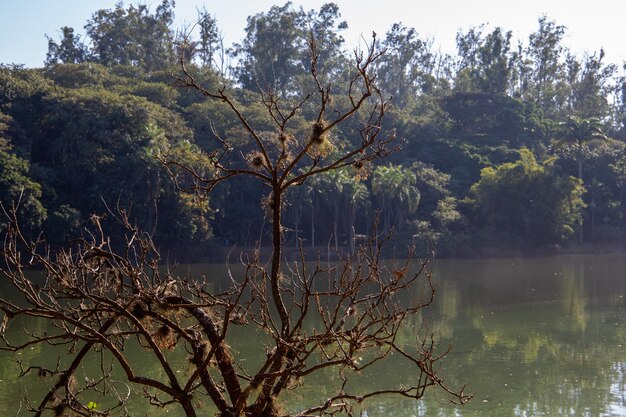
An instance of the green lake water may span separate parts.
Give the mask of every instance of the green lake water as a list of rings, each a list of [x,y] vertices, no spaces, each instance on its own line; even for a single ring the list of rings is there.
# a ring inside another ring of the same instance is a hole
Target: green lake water
[[[443,348],[452,345],[452,350],[442,363],[441,376],[452,386],[467,385],[466,392],[474,394],[474,400],[463,407],[450,406],[445,396],[433,392],[418,402],[391,398],[362,404],[362,415],[367,417],[458,416],[626,416],[626,254],[575,255],[523,259],[436,260],[434,274],[438,290],[435,303],[422,316],[419,326],[427,325],[437,336]],[[25,395],[38,400],[51,381],[28,377],[17,380],[18,367],[14,360],[53,362],[57,359],[53,350],[39,347],[17,355],[0,352],[0,416],[29,416],[21,400]],[[412,380],[412,369],[395,364],[393,360],[359,378],[359,384],[372,387]],[[289,400],[294,408],[324,397],[327,387],[333,383],[320,376],[295,392]],[[259,338],[242,328],[237,328],[236,339],[231,342],[240,358],[254,362]],[[134,416],[180,416],[178,409],[155,410],[138,401],[130,407]],[[191,272],[219,276],[225,267],[217,265],[194,265],[187,268]],[[135,361],[143,361],[142,353],[137,351]],[[209,406],[203,415],[213,416]],[[150,363],[146,362],[147,373],[152,373]],[[179,372],[185,372],[185,365],[180,365]],[[16,333],[21,330],[15,326],[11,330]],[[3,284],[0,290],[9,291]],[[36,328],[44,323],[33,323]]]

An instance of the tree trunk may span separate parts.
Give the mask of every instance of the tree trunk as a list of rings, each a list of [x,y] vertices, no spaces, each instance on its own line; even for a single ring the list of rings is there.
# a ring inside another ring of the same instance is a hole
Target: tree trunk
[[[315,231],[314,212],[314,204],[315,198],[313,194],[311,197],[311,203],[310,218],[311,216],[310,223],[310,228],[311,228],[310,232],[311,248],[314,248],[315,242],[315,234],[314,229]]]
[[[335,251],[338,252],[338,246],[339,241],[338,230],[339,206],[337,202],[336,200],[334,204],[333,215],[334,219],[333,226],[333,230],[335,247]]]
[[[185,413],[185,417],[197,417],[193,404],[192,405],[191,399],[186,399],[188,400],[181,401],[181,405]]]
[[[348,211],[348,218],[347,222],[349,241],[351,253],[355,253],[355,203],[353,200],[347,209]]]
[[[590,206],[590,232],[591,244],[595,243],[595,191],[593,185],[594,185],[592,180],[592,198]]]
[[[623,203],[624,197],[624,187],[619,187],[619,215],[617,218],[617,238],[620,245],[622,244],[622,218],[624,215],[624,207],[622,203]]]
[[[273,220],[272,229],[272,237],[273,249],[271,269],[270,280],[273,301],[279,315],[281,322],[281,333],[283,337],[286,337],[289,331],[289,318],[281,295],[279,279],[282,253],[281,218],[281,207],[282,191],[279,185],[275,184],[272,195],[273,199],[272,204],[272,216]]]
[[[578,160],[578,177],[581,181],[583,179],[582,176],[582,151],[579,151]]]
[[[579,143],[578,146],[578,179],[582,181],[583,180],[582,175],[582,143]],[[584,241],[584,235],[583,231],[584,229],[583,225],[584,215],[581,219],[579,226],[579,244],[583,245]]]
[[[295,242],[294,246],[297,248],[299,245],[299,232],[300,212],[300,207],[299,207],[295,209],[294,227],[295,237]]]

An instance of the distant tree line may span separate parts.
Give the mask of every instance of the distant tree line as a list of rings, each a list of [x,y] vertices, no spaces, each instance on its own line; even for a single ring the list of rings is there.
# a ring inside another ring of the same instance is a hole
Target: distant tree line
[[[457,55],[444,55],[414,29],[395,23],[383,37],[373,39],[386,53],[376,62],[377,80],[387,97],[394,97],[384,123],[402,149],[376,164],[365,162],[321,175],[289,191],[284,232],[288,245],[303,240],[305,246],[350,246],[370,230],[371,218],[379,211],[381,226],[397,229],[396,242],[438,247],[440,254],[457,255],[534,250],[575,243],[621,243],[624,232],[624,189],[626,185],[626,73],[615,64],[606,62],[604,50],[577,55],[562,44],[567,29],[544,16],[525,42],[514,43],[512,32],[479,26],[457,33]],[[144,5],[117,5],[112,9],[96,11],[85,26],[87,38],[81,38],[72,27],[62,27],[60,39],[49,38],[44,68],[30,69],[7,65],[0,66],[0,200],[5,206],[19,200],[25,228],[32,233],[42,229],[50,242],[57,245],[78,234],[91,215],[105,213],[108,207],[125,209],[136,224],[153,233],[156,243],[170,249],[205,248],[211,244],[250,245],[267,237],[269,220],[258,206],[268,191],[243,176],[217,188],[209,201],[174,185],[158,156],[174,157],[206,173],[211,169],[205,157],[219,149],[219,137],[229,137],[252,168],[257,162],[241,125],[214,102],[204,100],[195,92],[172,86],[179,58],[202,85],[228,90],[256,131],[274,133],[260,92],[288,101],[311,89],[309,40],[313,39],[318,55],[316,72],[337,91],[344,91],[353,76],[352,55],[341,34],[347,26],[334,2],[310,12],[287,3],[247,18],[244,40],[226,48],[215,19],[206,9],[198,10],[198,22],[194,27],[173,28],[174,1],[165,0],[153,10]],[[354,133],[368,120],[355,119],[341,125],[319,151],[322,158],[338,154],[362,139]],[[304,104],[293,119],[306,133],[316,108]]]

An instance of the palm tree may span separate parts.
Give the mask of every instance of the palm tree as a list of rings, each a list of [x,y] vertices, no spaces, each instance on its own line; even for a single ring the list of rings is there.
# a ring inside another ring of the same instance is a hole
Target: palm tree
[[[583,146],[588,142],[595,140],[606,140],[607,138],[603,132],[600,120],[596,118],[582,118],[575,116],[569,116],[567,120],[560,124],[561,130],[559,139],[555,142],[556,147],[567,147],[571,146],[575,147],[577,155],[576,157],[578,166],[578,178],[582,180]]]
[[[316,216],[325,213],[328,217],[333,219],[332,235],[338,248],[340,236],[345,235],[348,244],[353,247],[354,243],[355,225],[358,213],[364,213],[368,210],[369,198],[369,192],[366,186],[348,169],[343,168],[335,171],[322,173],[310,181],[311,190],[307,193],[313,197],[310,201],[312,210],[311,217],[311,231],[312,241],[315,231],[314,220]]]
[[[406,215],[414,213],[417,209],[420,198],[420,191],[416,186],[417,178],[414,172],[401,166],[391,165],[377,167],[374,171],[372,179],[372,193],[379,201],[380,207],[383,212],[384,225],[387,230],[393,224],[400,228]]]
[[[578,167],[578,179],[583,181],[582,175],[583,169],[583,155],[584,145],[589,142],[596,140],[607,140],[607,136],[603,133],[600,120],[596,118],[582,118],[575,116],[569,116],[566,121],[560,124],[561,130],[560,137],[555,144],[558,147],[566,147],[573,146],[576,151],[576,156]],[[584,240],[583,234],[582,219],[579,225],[579,242],[582,244]],[[591,228],[591,234],[593,237],[593,222]],[[593,211],[593,206],[590,207]]]

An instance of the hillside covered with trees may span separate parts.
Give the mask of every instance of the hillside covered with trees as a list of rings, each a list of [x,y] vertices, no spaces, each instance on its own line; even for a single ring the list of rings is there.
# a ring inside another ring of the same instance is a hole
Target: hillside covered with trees
[[[240,122],[214,101],[207,101],[197,91],[177,87],[173,76],[180,72],[179,58],[200,85],[230,92],[254,129],[272,135],[267,94],[295,104],[312,89],[310,73],[311,40],[316,45],[318,73],[331,85],[329,93],[344,91],[353,76],[355,53],[347,48],[341,35],[349,23],[342,21],[339,7],[331,2],[316,10],[305,11],[287,3],[248,18],[244,39],[229,47],[222,43],[218,23],[207,10],[200,10],[195,27],[173,28],[174,1],[165,0],[156,8],[119,4],[113,9],[96,11],[85,25],[86,40],[69,27],[62,28],[60,39],[49,38],[45,67],[34,69],[0,65],[0,203],[7,205],[19,200],[25,229],[34,234],[41,230],[54,246],[80,233],[90,216],[106,213],[108,208],[124,209],[141,229],[151,232],[160,248],[189,256],[206,256],[212,246],[249,246],[268,236],[270,221],[258,206],[269,193],[248,177],[238,177],[215,189],[209,200],[185,191],[185,184],[174,184],[162,159],[178,160],[206,175],[213,168],[206,159],[220,151],[226,136],[238,151],[228,154],[243,167],[261,170],[263,161],[251,151]],[[563,46],[566,29],[547,17],[539,17],[537,30],[519,44],[505,28],[475,27],[457,34],[457,53],[451,57],[434,51],[433,40],[420,37],[418,30],[395,23],[385,34],[369,39],[385,52],[376,63],[377,82],[392,104],[382,123],[398,150],[372,165],[367,161],[316,176],[289,191],[284,236],[290,246],[302,240],[305,246],[350,246],[369,230],[378,211],[382,227],[396,229],[397,244],[417,243],[449,256],[531,252],[579,244],[621,244],[625,230],[623,193],[626,182],[626,72],[605,60],[604,50],[578,55]],[[355,119],[341,125],[318,149],[320,159],[338,153],[361,139],[357,132],[368,121]],[[302,135],[309,135],[316,108],[305,104],[290,121]],[[278,137],[276,147],[292,139]],[[350,99],[337,93],[337,101]]]

